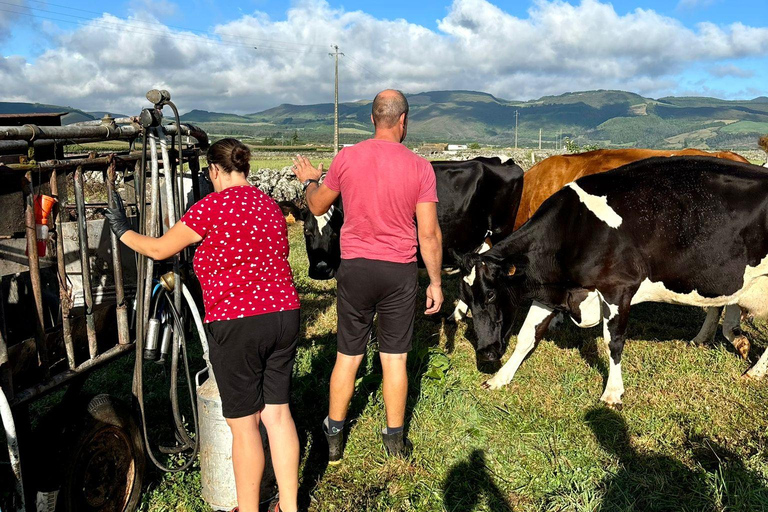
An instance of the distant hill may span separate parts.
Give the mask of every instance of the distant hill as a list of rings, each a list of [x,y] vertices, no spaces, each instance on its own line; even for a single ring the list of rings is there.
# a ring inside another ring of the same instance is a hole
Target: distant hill
[[[604,147],[641,147],[678,148],[686,146],[705,148],[755,148],[757,137],[768,132],[768,97],[742,101],[734,101],[702,97],[670,97],[654,99],[623,91],[598,90],[594,91],[573,92],[526,101],[505,100],[486,93],[471,91],[434,91],[407,95],[411,109],[408,140],[413,143],[426,142],[482,143],[512,146],[515,138],[515,112],[518,112],[518,142],[520,146],[537,147],[540,129],[544,147],[551,147],[558,138],[568,137],[583,145],[594,144]],[[296,132],[303,142],[329,142],[333,125],[333,104],[326,103],[309,105],[284,104],[264,111],[243,116],[196,111],[184,115],[183,120],[198,123],[213,134],[256,137],[289,138]],[[341,143],[353,143],[371,135],[370,100],[339,104]]]
[[[95,119],[93,116],[81,110],[63,106],[34,103],[12,102],[0,102],[0,114],[37,113],[51,113],[70,112],[62,118],[62,124],[68,124]]]
[[[517,111],[518,144],[523,147],[538,147],[540,129],[544,147],[552,147],[556,140],[568,137],[582,145],[594,144],[603,147],[640,147],[673,148],[690,147],[726,149],[756,148],[757,136],[768,133],[768,97],[735,101],[704,97],[669,97],[654,99],[625,91],[605,90],[573,92],[526,101],[502,99],[483,92],[457,90],[453,91],[433,91],[407,95],[410,107],[408,142],[415,144],[422,142],[477,143],[512,146],[515,140],[515,115]],[[263,111],[245,115],[194,110],[182,115],[182,121],[198,124],[212,136],[235,136],[259,139],[290,140],[296,133],[301,143],[327,143],[332,139],[333,121],[333,103],[307,105],[284,104]],[[353,143],[371,136],[370,100],[340,103],[340,137],[342,143]],[[0,113],[69,111],[63,122],[68,123],[103,117],[103,112],[88,113],[67,107],[25,103],[0,103]]]

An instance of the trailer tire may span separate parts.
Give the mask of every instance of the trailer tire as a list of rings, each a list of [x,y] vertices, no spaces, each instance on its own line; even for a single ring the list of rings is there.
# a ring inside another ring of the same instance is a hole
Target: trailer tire
[[[62,483],[55,510],[61,512],[134,512],[138,507],[141,497],[146,464],[144,446],[139,428],[128,407],[108,395],[102,394],[95,397],[90,401],[74,433],[74,438],[63,468]]]

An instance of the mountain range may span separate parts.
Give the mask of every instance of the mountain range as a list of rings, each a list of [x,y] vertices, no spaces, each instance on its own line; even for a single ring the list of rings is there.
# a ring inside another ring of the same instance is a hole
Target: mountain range
[[[758,136],[768,133],[768,96],[747,100],[726,100],[704,97],[667,97],[654,99],[623,91],[598,90],[568,93],[526,101],[505,100],[483,92],[467,91],[434,91],[407,95],[410,106],[408,142],[476,143],[505,146],[514,146],[516,121],[518,145],[522,147],[538,147],[540,129],[543,147],[551,147],[566,136],[580,145],[596,145],[602,147],[627,147],[739,149],[755,148]],[[194,110],[182,115],[182,121],[198,124],[212,136],[232,136],[280,142],[298,138],[303,143],[330,143],[333,130],[333,103],[308,105],[285,104],[263,111],[245,115]],[[371,99],[339,104],[340,143],[353,143],[370,136],[372,132],[370,117]],[[69,111],[63,122],[68,123],[101,117],[104,112],[90,112],[53,105],[10,103],[0,103],[0,113]]]

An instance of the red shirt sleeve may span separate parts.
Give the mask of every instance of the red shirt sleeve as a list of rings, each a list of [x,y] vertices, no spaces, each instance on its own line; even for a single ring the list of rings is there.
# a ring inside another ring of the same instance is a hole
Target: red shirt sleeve
[[[212,199],[215,193],[206,196],[191,207],[182,217],[180,221],[199,235],[204,238],[208,233],[211,228],[212,220],[214,217]]]
[[[417,203],[432,202],[438,202],[438,199],[436,189],[436,179],[434,170],[431,164],[426,159],[421,167],[420,165],[420,182],[419,195]]]
[[[328,188],[336,192],[340,192],[340,181],[339,174],[343,161],[344,150],[341,150],[333,160],[323,182]]]

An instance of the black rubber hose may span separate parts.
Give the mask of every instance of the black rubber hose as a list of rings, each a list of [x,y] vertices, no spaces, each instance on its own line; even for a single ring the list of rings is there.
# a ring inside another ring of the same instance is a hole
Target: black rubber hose
[[[169,294],[163,289],[164,296],[174,315],[174,320],[179,336],[179,345],[175,341],[172,343],[171,362],[171,379],[169,393],[172,409],[173,416],[177,431],[184,445],[191,447],[195,442],[189,437],[183,424],[178,399],[178,370],[179,356],[181,340],[185,340],[184,326],[180,316]],[[191,396],[192,401],[194,402],[194,396]],[[174,332],[174,339],[176,335]]]
[[[137,365],[136,371],[139,381],[141,393],[137,397],[141,416],[142,430],[148,456],[155,466],[164,472],[173,473],[183,471],[191,467],[194,462],[199,451],[199,442],[193,441],[191,445],[188,444],[186,448],[192,447],[193,451],[188,460],[181,466],[177,468],[171,468],[163,464],[156,458],[149,442],[145,412],[143,392],[143,382],[141,382],[143,373],[140,367],[142,365]],[[189,370],[186,346],[186,340],[180,315],[165,291],[163,289],[162,293],[166,299],[175,323],[180,334],[179,336],[184,356],[185,367],[192,408],[194,427],[194,435],[196,440],[199,439],[199,426],[192,379]],[[186,435],[186,430],[177,423],[177,428],[183,429]],[[172,375],[171,378],[175,379],[177,375]],[[176,401],[175,410],[178,406]]]

